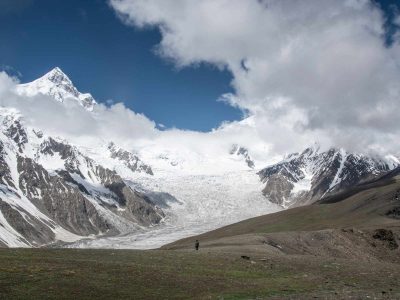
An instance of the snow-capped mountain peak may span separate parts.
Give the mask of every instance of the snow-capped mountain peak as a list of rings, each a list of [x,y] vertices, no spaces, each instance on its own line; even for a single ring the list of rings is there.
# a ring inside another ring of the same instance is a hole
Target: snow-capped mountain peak
[[[60,102],[64,102],[70,100],[76,101],[81,105],[87,109],[91,111],[97,103],[92,96],[88,93],[83,93],[79,92],[67,75],[60,69],[60,68],[56,67],[43,76],[29,83],[21,84],[17,87],[17,92],[23,95],[30,96],[35,96],[39,94],[47,95],[52,97],[56,100]]]
[[[261,180],[265,183],[264,194],[270,201],[285,207],[297,206],[312,203],[329,194],[335,193],[355,185],[363,181],[376,178],[388,172],[398,166],[398,161],[390,158],[385,159],[366,155],[358,153],[352,153],[340,148],[332,148],[322,152],[317,145],[304,150],[303,152],[290,155],[280,162],[263,169],[259,173]]]
[[[73,86],[72,82],[69,78],[59,67],[56,67],[40,78],[35,81],[49,81],[54,83],[55,84],[61,84],[66,85]]]

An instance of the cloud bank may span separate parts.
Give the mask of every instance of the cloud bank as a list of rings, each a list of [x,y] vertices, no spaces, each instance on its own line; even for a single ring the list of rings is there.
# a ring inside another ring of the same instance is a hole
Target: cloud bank
[[[23,116],[24,122],[28,125],[45,131],[50,135],[55,135],[78,141],[98,137],[105,140],[111,140],[114,138],[119,141],[123,141],[129,139],[139,141],[142,139],[151,139],[156,134],[155,123],[143,115],[135,113],[127,108],[121,103],[108,106],[101,104],[96,105],[93,112],[86,110],[74,100],[66,101],[62,103],[57,101],[52,97],[41,94],[34,96],[25,96],[17,92],[18,79],[8,76],[5,72],[0,72],[0,106],[14,108]]]
[[[17,79],[0,72],[0,107],[15,107],[23,115],[27,125],[44,130],[48,135],[64,137],[77,144],[91,146],[97,143],[113,141],[127,149],[132,149],[149,156],[165,152],[177,157],[193,158],[200,163],[208,159],[225,157],[234,143],[247,147],[257,166],[262,167],[288,153],[300,151],[316,142],[325,147],[335,146],[354,151],[400,155],[397,142],[400,132],[399,112],[400,86],[400,34],[395,32],[391,46],[385,46],[384,16],[378,6],[364,0],[309,0],[305,1],[287,0],[272,1],[252,0],[192,0],[111,0],[110,4],[126,24],[144,29],[148,27],[158,28],[163,36],[157,48],[158,54],[179,67],[189,67],[203,63],[213,64],[231,71],[234,94],[221,95],[221,100],[244,111],[246,118],[240,121],[227,122],[207,133],[175,129],[160,129],[154,121],[125,107],[122,103],[96,106],[93,112],[89,112],[73,101],[58,102],[43,95],[28,97],[16,94]],[[395,16],[394,21],[399,22],[400,16]]]
[[[179,160],[184,159],[186,167],[213,159],[226,158],[233,144],[251,145],[253,157],[258,161],[263,162],[272,158],[267,155],[269,147],[258,135],[250,118],[244,121],[224,124],[219,128],[207,133],[176,129],[158,129],[157,124],[142,114],[138,114],[126,107],[121,102],[107,106],[102,104],[97,104],[92,111],[88,111],[75,100],[59,102],[52,97],[41,94],[34,96],[28,96],[18,92],[18,80],[8,75],[4,72],[0,72],[0,107],[11,108],[13,112],[17,112],[22,116],[24,124],[36,129],[41,129],[46,135],[60,137],[80,146],[89,147],[96,147],[107,144],[112,141],[124,148],[138,152],[145,157],[152,159],[167,153],[172,159]]]
[[[271,146],[272,152],[279,153],[300,150],[316,141],[326,146],[337,146],[360,151],[369,150],[398,153],[397,141],[400,131],[400,124],[398,120],[400,99],[400,34],[393,34],[393,43],[389,46],[385,45],[384,14],[375,3],[365,0],[247,0],[109,0],[110,5],[125,24],[139,28],[159,28],[163,38],[157,46],[157,51],[160,56],[171,61],[179,67],[188,67],[201,63],[210,63],[229,70],[233,77],[232,84],[236,94],[222,96],[223,101],[241,109],[251,118],[258,136]],[[400,18],[397,14],[394,19],[397,23]]]

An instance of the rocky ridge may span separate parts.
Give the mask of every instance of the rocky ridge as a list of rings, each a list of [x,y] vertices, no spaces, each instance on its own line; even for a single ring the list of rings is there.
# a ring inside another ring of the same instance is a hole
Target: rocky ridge
[[[320,151],[318,147],[310,147],[302,152],[292,154],[282,161],[259,171],[260,178],[265,185],[263,191],[264,195],[272,202],[287,208],[288,207],[298,206],[310,204],[328,195],[342,191],[359,183],[379,177],[398,166],[397,160],[377,158],[360,154],[350,153],[342,149],[330,149],[326,151]]]

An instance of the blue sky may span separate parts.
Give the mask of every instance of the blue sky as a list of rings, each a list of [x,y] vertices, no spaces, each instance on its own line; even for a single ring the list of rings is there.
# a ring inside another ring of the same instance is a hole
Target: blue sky
[[[45,0],[35,1],[22,0],[26,5],[18,5],[17,1],[10,1],[7,12],[0,13],[0,40],[5,42],[0,43],[0,67],[15,73],[19,71],[21,81],[26,82],[37,78],[58,65],[82,92],[91,92],[98,101],[103,102],[109,99],[123,103],[137,112],[143,113],[150,118],[169,127],[206,131],[217,126],[224,120],[240,119],[241,112],[223,103],[216,101],[221,94],[233,91],[230,86],[231,76],[227,71],[221,71],[211,66],[202,66],[178,70],[170,63],[155,55],[154,46],[161,40],[158,30],[136,30],[122,24],[113,11],[104,1],[95,0],[87,1],[76,0],[64,1]]]
[[[223,120],[239,120],[242,115],[240,111],[220,102],[216,101],[221,94],[233,91],[230,85],[232,77],[229,72],[219,70],[214,67],[206,65],[178,70],[170,63],[154,54],[154,47],[160,40],[160,34],[156,29],[142,31],[123,25],[104,0],[71,0],[67,1],[49,0],[3,0],[0,6],[0,47],[0,67],[14,74],[19,73],[22,82],[30,81],[42,75],[57,65],[68,74],[81,92],[91,92],[96,99],[101,102],[111,99],[118,102],[122,101],[136,112],[143,113],[151,119],[168,127],[207,131],[219,125]],[[389,18],[398,1],[392,0],[380,1]],[[388,32],[393,29],[389,25]]]

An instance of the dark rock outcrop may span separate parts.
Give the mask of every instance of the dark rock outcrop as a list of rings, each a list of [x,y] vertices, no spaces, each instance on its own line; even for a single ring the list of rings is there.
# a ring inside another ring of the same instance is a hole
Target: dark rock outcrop
[[[24,146],[28,141],[27,133],[26,132],[19,119],[13,116],[10,116],[4,120],[3,125],[4,126],[3,133],[14,141],[18,147],[19,152],[22,153]]]
[[[64,181],[62,177],[56,176],[50,176],[48,172],[42,167],[29,158],[25,158],[18,156],[19,185],[21,190],[28,199],[32,201],[41,211],[57,223],[67,230],[79,235],[100,234],[113,229],[99,214],[92,203],[86,198],[82,194],[78,187],[71,186]]]
[[[154,174],[151,167],[142,162],[138,156],[133,154],[132,153],[117,147],[114,143],[110,143],[108,147],[109,150],[111,154],[110,153],[111,158],[117,159],[123,162],[124,165],[128,167],[131,171],[136,172],[141,172],[146,173],[150,175],[154,175]]]
[[[241,157],[245,160],[245,162],[249,168],[253,169],[255,168],[255,164],[250,155],[248,149],[247,149],[236,144],[234,144],[231,149],[229,153],[231,154],[229,155],[235,155]]]
[[[0,210],[7,222],[22,236],[21,241],[26,244],[30,244],[38,246],[52,242],[55,238],[55,234],[50,229],[48,225],[36,218],[30,216],[28,212],[21,208],[17,210],[12,207],[7,203],[0,198]]]
[[[392,230],[384,229],[377,229],[374,234],[373,237],[375,240],[378,240],[384,243],[389,249],[394,250],[398,248],[399,247]]]
[[[116,196],[115,199],[122,207],[126,208],[125,212],[121,212],[126,218],[138,221],[140,224],[145,225],[156,224],[160,222],[164,216],[162,210],[157,208],[151,200],[128,186],[120,176],[115,172],[97,165],[94,169],[96,174],[101,180],[102,184],[112,192]]]

